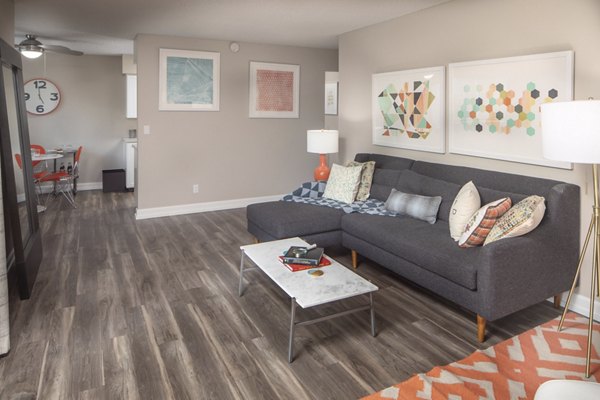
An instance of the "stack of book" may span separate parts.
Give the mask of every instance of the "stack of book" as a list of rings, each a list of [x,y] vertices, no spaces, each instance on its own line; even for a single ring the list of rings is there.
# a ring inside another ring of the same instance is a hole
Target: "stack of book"
[[[293,246],[286,251],[284,255],[279,256],[280,261],[290,270],[294,272],[326,266],[331,264],[330,260],[323,256],[324,250],[323,248],[315,247],[308,247]]]

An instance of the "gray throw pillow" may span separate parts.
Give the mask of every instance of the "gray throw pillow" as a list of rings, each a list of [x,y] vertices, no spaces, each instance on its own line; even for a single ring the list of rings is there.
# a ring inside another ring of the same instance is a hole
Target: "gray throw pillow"
[[[404,193],[392,188],[391,194],[385,203],[385,208],[390,211],[405,215],[434,224],[436,221],[437,214],[443,197],[439,196],[429,197],[420,195]]]

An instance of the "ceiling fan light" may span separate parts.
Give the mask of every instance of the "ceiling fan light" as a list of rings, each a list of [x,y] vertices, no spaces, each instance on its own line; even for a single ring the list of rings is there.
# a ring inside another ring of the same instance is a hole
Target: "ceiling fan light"
[[[39,57],[43,54],[43,49],[37,46],[29,46],[25,45],[27,46],[20,46],[20,50],[21,54],[27,58],[31,59],[35,59]]]

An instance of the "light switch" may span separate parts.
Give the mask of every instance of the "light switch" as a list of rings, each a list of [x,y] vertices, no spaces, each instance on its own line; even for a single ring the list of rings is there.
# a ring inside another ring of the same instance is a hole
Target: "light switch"
[[[144,125],[143,128],[143,132],[145,135],[149,135],[151,133],[150,130],[150,126],[148,125]]]

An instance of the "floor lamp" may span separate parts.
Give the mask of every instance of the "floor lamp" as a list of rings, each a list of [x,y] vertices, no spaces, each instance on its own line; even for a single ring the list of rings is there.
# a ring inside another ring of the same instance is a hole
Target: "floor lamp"
[[[541,115],[543,150],[544,156],[549,159],[588,164],[592,164],[594,196],[593,212],[591,220],[580,256],[576,273],[568,295],[558,329],[560,331],[579,277],[588,244],[592,242],[593,249],[592,274],[590,295],[589,319],[586,362],[586,377],[590,377],[590,364],[592,344],[594,305],[596,297],[600,295],[600,277],[599,273],[600,247],[600,204],[598,174],[598,164],[600,164],[600,101],[596,100],[549,103],[541,105]]]

